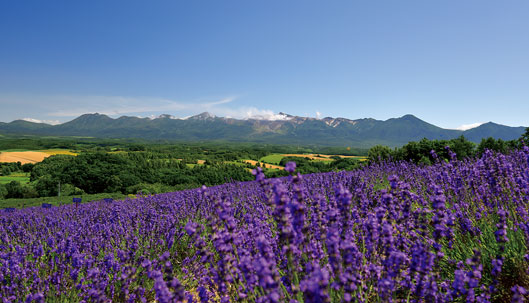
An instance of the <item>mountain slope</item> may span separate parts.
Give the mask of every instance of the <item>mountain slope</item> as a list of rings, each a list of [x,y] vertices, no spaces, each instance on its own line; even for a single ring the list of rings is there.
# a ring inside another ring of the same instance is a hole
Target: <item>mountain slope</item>
[[[177,119],[169,115],[163,115],[155,119],[123,116],[116,119],[100,114],[85,114],[73,120],[56,126],[19,120],[8,123],[0,123],[0,133],[69,136],[86,136],[106,138],[140,138],[154,140],[206,141],[217,140],[239,142],[256,142],[280,144],[290,144],[368,147],[378,144],[393,146],[401,146],[410,141],[416,141],[423,138],[434,139],[450,139],[463,135],[472,141],[478,142],[483,138],[492,137],[507,140],[518,138],[525,132],[525,127],[510,127],[493,123],[486,123],[476,128],[465,131],[444,129],[428,123],[412,115],[389,119],[384,121],[372,119],[359,119],[355,120],[327,117],[322,119],[294,116],[280,113],[280,120],[249,119],[245,120],[217,117],[208,113],[203,113],[184,119]]]
[[[479,126],[475,128],[470,129],[464,132],[465,137],[472,141],[480,141],[481,138],[488,137],[500,138],[504,140],[511,140],[519,138],[525,131],[526,127],[510,127],[498,124],[492,122],[488,122]]]

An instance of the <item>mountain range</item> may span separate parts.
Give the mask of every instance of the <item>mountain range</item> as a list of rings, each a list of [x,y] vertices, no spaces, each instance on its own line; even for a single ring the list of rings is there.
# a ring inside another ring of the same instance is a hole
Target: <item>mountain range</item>
[[[214,140],[237,142],[249,142],[279,144],[342,146],[350,146],[366,148],[379,144],[395,147],[425,138],[432,139],[451,139],[462,135],[474,142],[480,142],[482,138],[493,137],[497,139],[510,140],[519,138],[525,131],[525,127],[511,127],[490,122],[465,131],[441,128],[426,122],[412,115],[408,115],[383,121],[370,118],[351,120],[352,119],[326,117],[321,119],[297,116],[280,113],[275,121],[257,118],[249,119],[220,118],[205,112],[182,120],[169,115],[162,115],[156,118],[144,118],[124,116],[115,119],[103,114],[86,114],[66,123],[55,125],[18,120],[7,123],[0,122],[0,133],[20,135],[79,136],[105,138],[135,138],[151,140],[208,141]]]

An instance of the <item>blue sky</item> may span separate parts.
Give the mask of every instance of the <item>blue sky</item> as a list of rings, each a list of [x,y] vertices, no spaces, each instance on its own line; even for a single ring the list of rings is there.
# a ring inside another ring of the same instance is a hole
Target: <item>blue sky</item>
[[[245,117],[257,115],[272,116],[282,111],[293,115],[386,119],[411,113],[428,122],[447,128],[488,121],[514,126],[529,125],[529,1],[353,1],[247,1],[22,1],[0,1],[0,121],[6,122],[21,118],[65,122],[83,113],[98,112],[111,115],[154,116],[164,113],[182,117],[208,111],[220,116]]]

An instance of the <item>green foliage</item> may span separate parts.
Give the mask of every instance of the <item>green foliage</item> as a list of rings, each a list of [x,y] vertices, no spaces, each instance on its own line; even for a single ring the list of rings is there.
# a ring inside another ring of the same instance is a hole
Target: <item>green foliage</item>
[[[360,161],[356,159],[352,158],[339,158],[341,159],[337,159],[329,164],[332,169],[332,170],[336,171],[345,170],[352,170],[357,169],[363,166],[364,164]]]
[[[3,192],[4,192],[3,197],[6,198],[33,198],[38,196],[38,194],[34,188],[30,186],[24,185],[17,181],[10,181],[12,182],[5,184]]]
[[[0,176],[7,176],[15,172],[21,172],[23,171],[21,162],[11,162],[7,163],[3,162],[4,163],[0,163]]]
[[[0,199],[4,199],[7,196],[8,192],[6,186],[4,184],[0,184]]]
[[[476,144],[468,140],[463,136],[460,136],[460,137],[446,141],[448,147],[449,146],[452,151],[456,153],[458,159],[462,159],[474,156],[475,152],[474,152]]]
[[[6,198],[23,198],[23,190],[21,185],[20,182],[16,181],[11,181],[11,182],[5,185],[7,192]]]
[[[352,170],[357,169],[363,166],[362,162],[356,159],[352,158],[340,158],[339,160],[331,161],[319,161],[311,160],[310,158],[296,157],[288,156],[290,157],[283,157],[278,165],[285,166],[289,162],[296,162],[296,172],[303,174],[315,173],[320,172],[325,172],[345,170]],[[278,171],[280,172],[264,173],[269,177],[275,177],[287,175],[284,171]]]
[[[281,154],[272,154],[261,158],[259,161],[262,162],[278,165],[281,161],[283,157]]]
[[[27,173],[23,173],[17,172],[11,174],[7,176],[0,176],[0,184],[6,184],[12,181],[17,181],[21,183],[22,184],[27,184],[29,181],[29,177]]]
[[[486,149],[498,152],[503,153],[507,152],[509,148],[508,143],[500,139],[497,140],[491,137],[482,140],[478,146],[476,151],[478,155],[480,155],[484,153]]]
[[[0,199],[0,208],[11,207],[22,208],[24,207],[41,206],[42,203],[49,203],[56,206],[66,204],[72,203],[72,197],[82,198],[83,203],[85,202],[101,200],[105,198],[124,199],[128,196],[120,193],[101,193],[92,195],[86,194],[66,195],[62,195],[59,197],[48,197],[26,198],[18,198]],[[1,192],[1,185],[0,190]]]
[[[450,160],[450,154],[446,147],[456,154],[458,159],[462,159],[472,157],[476,154],[474,143],[461,136],[457,138],[449,140],[429,140],[425,138],[418,142],[412,141],[400,148],[396,148],[393,152],[389,147],[381,146],[376,146],[369,150],[368,155],[369,162],[377,162],[381,160],[393,159],[394,160],[404,160],[429,165],[436,161],[431,153],[433,150],[440,160]]]
[[[21,166],[22,171],[26,173],[27,173],[31,172],[34,166],[34,164],[32,163],[26,163]]]
[[[388,160],[392,158],[393,156],[393,151],[390,147],[379,145],[377,145],[369,149],[368,154],[368,160],[371,162],[378,162]]]
[[[200,165],[190,168],[176,159],[167,159],[168,155],[150,152],[120,153],[116,154],[101,152],[82,153],[75,157],[71,156],[52,156],[40,163],[36,164],[31,174],[31,180],[35,182],[35,187],[41,196],[49,196],[58,195],[58,183],[73,187],[90,194],[110,192],[135,193],[143,189],[152,193],[156,193],[172,189],[172,187],[185,188],[197,187],[204,184],[209,186],[224,183],[232,180],[243,181],[253,180],[253,177],[249,171],[239,165],[225,164],[216,160],[209,159],[205,165]],[[155,184],[165,185],[161,187]]]
[[[345,155],[352,155],[357,151],[344,148],[314,148],[259,144],[187,143],[177,144],[159,143],[110,139],[78,138],[18,138],[0,138],[0,147],[13,148],[18,145],[27,150],[35,150],[67,148],[76,152],[77,156],[59,154],[51,156],[36,164],[0,163],[0,173],[9,175],[0,177],[0,183],[4,182],[19,181],[24,184],[30,182],[22,194],[13,188],[10,197],[32,197],[36,195],[43,197],[59,195],[59,183],[61,190],[60,195],[105,193],[119,192],[123,194],[135,194],[139,192],[158,193],[199,187],[203,185],[211,186],[231,181],[246,181],[255,179],[250,170],[256,167],[240,161],[247,159],[279,164],[283,154],[316,153],[327,153],[334,152]],[[342,159],[336,155],[331,161],[319,162],[308,159],[289,159],[298,161],[298,171],[302,173],[311,173],[338,170],[352,170],[362,165],[355,159]],[[267,175],[284,176],[285,171],[265,169]]]
[[[141,183],[129,187],[125,190],[129,194],[155,194],[169,192],[174,190],[174,187],[169,186],[165,184],[159,183],[151,184],[145,183]]]
[[[521,136],[520,141],[521,139],[524,143],[525,141],[525,145],[529,145],[529,127],[527,127],[525,133]]]

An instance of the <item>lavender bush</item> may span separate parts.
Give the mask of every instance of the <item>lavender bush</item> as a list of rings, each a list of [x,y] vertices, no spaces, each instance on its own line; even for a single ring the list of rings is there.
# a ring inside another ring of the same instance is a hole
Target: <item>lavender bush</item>
[[[105,201],[48,208],[41,207],[2,211],[0,215],[0,297],[3,302],[501,302],[524,302],[529,288],[528,266],[529,216],[529,147],[507,155],[486,152],[481,159],[440,161],[431,166],[420,166],[404,162],[375,164],[358,171],[307,175],[295,175],[295,163],[289,163],[286,169],[293,175],[278,179],[265,179],[261,171],[256,170],[256,181],[230,184],[121,201]]]

